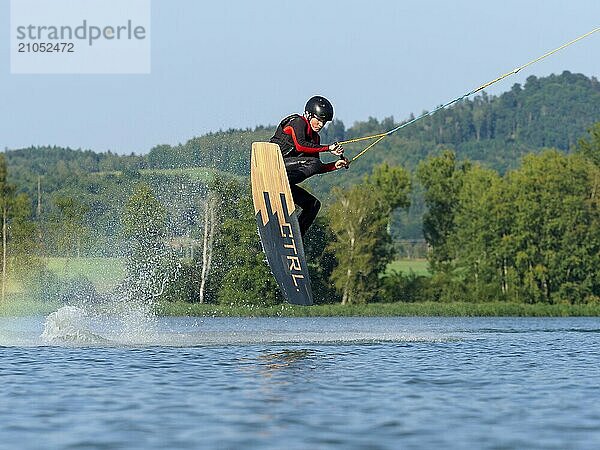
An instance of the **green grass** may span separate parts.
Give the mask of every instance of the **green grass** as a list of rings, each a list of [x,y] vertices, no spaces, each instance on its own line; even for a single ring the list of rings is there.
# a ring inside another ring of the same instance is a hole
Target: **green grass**
[[[84,258],[47,258],[48,269],[61,278],[66,279],[70,279],[83,276],[90,280],[96,287],[99,291],[106,291],[123,279],[125,274],[122,260],[118,258],[93,258],[88,257]]]
[[[124,275],[124,269],[122,260],[118,258],[93,258],[89,257],[79,258],[58,258],[54,257],[46,260],[49,269],[61,278],[70,279],[80,276],[84,276],[90,280],[100,291],[106,291],[123,279]],[[388,265],[387,270],[388,273],[393,270],[408,274],[411,270],[417,275],[422,275],[426,276],[430,275],[427,265],[427,261],[420,259],[405,259],[395,261]],[[12,291],[19,292],[18,285]]]
[[[391,271],[395,271],[403,273],[408,275],[411,271],[418,275],[427,276],[431,275],[428,269],[428,264],[427,260],[423,259],[401,259],[393,262],[388,265],[386,269],[386,273],[390,273]]]
[[[317,305],[310,307],[300,307],[286,304],[267,307],[224,305],[211,305],[164,302],[157,307],[157,314],[172,316],[220,316],[269,317],[273,316],[292,317],[333,316],[448,316],[462,317],[481,316],[561,317],[576,316],[600,316],[600,304],[579,305],[559,304],[555,305],[541,304],[524,304],[508,302],[469,303],[463,302],[440,303],[436,302],[408,303],[399,302],[387,304],[375,303],[364,305],[343,305],[339,304]],[[49,269],[65,280],[83,276],[89,279],[99,291],[108,290],[124,278],[124,269],[122,260],[115,258],[49,258],[47,262]],[[0,306],[0,315],[18,315],[51,312],[56,305],[34,303],[20,296],[18,286],[9,283],[9,301]],[[388,270],[397,270],[407,274],[411,271],[419,275],[428,275],[426,260],[399,260],[389,265]]]
[[[58,309],[61,305],[59,302],[48,302],[44,303],[31,300],[26,298],[22,295],[18,294],[8,295],[4,302],[0,302],[0,317],[36,316],[41,315],[46,315]]]
[[[157,313],[161,315],[170,316],[238,317],[332,317],[365,316],[369,317],[402,316],[492,317],[510,316],[515,317],[559,317],[582,316],[600,316],[600,305],[552,305],[540,304],[534,305],[503,302],[475,303],[458,302],[448,303],[427,302],[419,303],[399,303],[356,305],[346,305],[336,304],[305,307],[295,306],[286,304],[266,307],[191,304],[190,303],[164,303],[158,306]]]
[[[23,290],[23,286],[21,282],[10,278],[7,279],[6,288],[6,294],[10,295],[14,294],[18,294],[22,293]]]

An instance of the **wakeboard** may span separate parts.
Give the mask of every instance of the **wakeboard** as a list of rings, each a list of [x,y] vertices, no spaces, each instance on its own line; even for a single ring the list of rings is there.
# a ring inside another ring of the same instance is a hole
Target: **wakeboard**
[[[256,142],[252,144],[251,163],[251,174],[252,192],[256,218],[258,229],[264,252],[271,270],[284,296],[289,303],[308,306],[313,304],[313,299],[310,280],[298,220],[298,211],[294,204],[284,163],[279,146],[272,143]]]

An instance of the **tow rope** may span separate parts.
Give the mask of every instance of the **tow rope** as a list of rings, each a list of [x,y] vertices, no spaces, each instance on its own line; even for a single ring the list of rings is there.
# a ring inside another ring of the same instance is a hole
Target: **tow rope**
[[[440,110],[448,107],[508,77],[517,73],[523,69],[538,62],[579,41],[599,31],[600,27],[597,28],[574,39],[564,44],[559,47],[544,54],[482,85],[444,104],[439,106],[433,110],[425,113],[386,132],[357,138],[339,142],[342,145],[354,143],[372,139],[377,139],[361,151],[349,161],[353,162],[363,155],[386,137],[391,135],[404,128],[428,116],[431,116]]]

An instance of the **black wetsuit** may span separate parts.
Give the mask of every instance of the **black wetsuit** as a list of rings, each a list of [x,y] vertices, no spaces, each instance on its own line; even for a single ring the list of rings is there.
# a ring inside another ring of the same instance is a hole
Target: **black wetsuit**
[[[278,144],[282,152],[292,194],[294,201],[302,210],[298,218],[302,237],[316,218],[321,205],[318,199],[297,185],[309,177],[318,174],[336,170],[335,163],[324,164],[319,157],[320,152],[329,151],[328,146],[322,146],[317,132],[313,131],[307,119],[297,114],[293,114],[282,120],[270,142]]]

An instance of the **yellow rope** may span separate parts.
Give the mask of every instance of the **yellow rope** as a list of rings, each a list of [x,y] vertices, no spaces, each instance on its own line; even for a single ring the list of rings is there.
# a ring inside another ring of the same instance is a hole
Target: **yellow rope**
[[[367,151],[378,143],[382,140],[387,136],[387,134],[383,134],[374,142],[368,146],[358,154],[354,157],[352,158],[351,162],[355,161],[357,159]]]
[[[600,27],[597,28],[566,43],[555,49],[550,51],[539,57],[521,66],[516,68],[509,72],[481,86],[470,93],[471,94],[475,93],[486,88],[495,83],[511,75],[515,74],[521,70],[540,61],[565,48],[599,31],[600,31]]]
[[[382,133],[380,134],[373,135],[362,137],[356,138],[339,142],[337,142],[341,145],[344,145],[362,141],[370,139],[373,139],[387,136],[387,133]]]
[[[378,139],[350,160],[353,162],[367,151],[373,147],[387,136],[392,134],[402,128],[438,111],[482,90],[496,83],[509,76],[517,73],[523,69],[540,61],[565,48],[599,31],[600,27],[597,28],[570,41],[519,67],[491,81],[486,83],[462,96],[455,99],[437,108],[430,113],[426,113],[387,132],[351,139],[339,142],[339,144],[344,145],[371,139]]]

